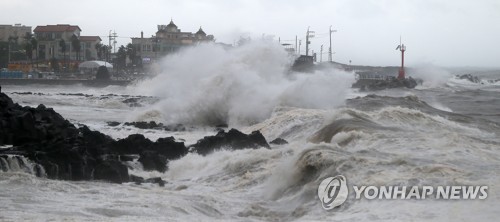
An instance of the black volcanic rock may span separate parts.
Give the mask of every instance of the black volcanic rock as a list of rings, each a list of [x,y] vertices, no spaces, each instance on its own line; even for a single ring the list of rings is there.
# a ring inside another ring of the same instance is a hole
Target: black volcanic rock
[[[282,145],[287,144],[289,143],[285,140],[281,138],[276,138],[276,139],[270,142],[270,144],[278,145]]]
[[[140,129],[152,129],[156,130],[175,131],[184,131],[187,129],[181,124],[164,126],[163,123],[157,123],[154,121],[147,122],[143,121],[138,121],[140,122],[125,122],[124,125],[127,126],[133,126]],[[110,124],[109,122],[108,125]]]
[[[164,187],[167,182],[161,178],[159,177],[153,177],[155,178],[150,178],[145,180],[145,183],[159,183],[157,184],[161,187]]]
[[[127,138],[116,141],[110,137],[99,132],[90,130],[87,126],[76,127],[52,109],[40,104],[37,108],[23,107],[15,103],[6,95],[0,92],[0,145],[15,145],[12,149],[0,150],[0,154],[4,153],[22,155],[44,168],[48,178],[68,180],[89,180],[96,179],[119,183],[128,181],[128,169],[120,160],[120,156],[133,155],[140,155],[140,160],[147,170],[157,170],[165,172],[167,160],[180,158],[188,152],[183,143],[176,142],[172,137],[159,139],[157,142],[153,142],[141,135],[131,135]],[[123,158],[127,161],[132,158]]]
[[[139,185],[145,182],[144,178],[139,176],[131,175],[130,176],[130,182],[134,182],[135,184]]]
[[[125,122],[124,125],[127,126],[133,126],[140,129],[163,129],[163,124],[161,123],[158,124],[154,121],[146,122],[140,121],[142,122]]]
[[[111,145],[111,148],[113,152],[120,155],[129,154],[139,154],[144,150],[150,147],[153,143],[152,141],[144,137],[144,135],[140,134],[133,134],[126,137],[128,138],[121,139],[115,142]]]
[[[116,127],[116,126],[120,125],[120,122],[114,121],[110,121],[106,123],[108,124],[107,125],[112,127]]]
[[[119,155],[140,154],[139,161],[143,164],[144,170],[156,170],[162,172],[166,171],[166,163],[170,160],[178,159],[187,154],[188,151],[183,142],[176,142],[173,137],[161,138],[154,142],[146,138],[140,134],[133,134],[124,139],[118,140],[111,145],[113,152]]]
[[[143,165],[143,169],[147,171],[151,171],[156,170],[160,172],[164,172],[167,170],[167,166],[166,166],[168,161],[166,157],[163,155],[157,153],[159,152],[149,151],[151,150],[146,150],[140,154],[140,158],[137,160]]]
[[[474,76],[471,74],[466,74],[462,75],[457,75],[456,77],[459,79],[464,79],[474,83],[481,83],[481,79],[479,77],[475,76]]]
[[[164,138],[160,138],[154,143],[152,145],[149,149],[159,153],[159,154],[164,155],[167,159],[171,160],[178,159],[187,154],[188,150],[185,146],[183,142],[176,142],[174,138],[172,137],[168,137]]]
[[[130,107],[139,107],[143,106],[139,103],[139,99],[141,98],[128,98],[122,101],[122,102],[126,104]]]
[[[200,140],[195,144],[191,146],[194,152],[202,155],[206,155],[216,150],[223,148],[234,149],[257,148],[264,147],[268,148],[270,147],[263,135],[258,131],[254,131],[248,135],[241,132],[235,129],[230,129],[227,133],[224,131],[220,131],[214,136],[207,136]]]
[[[0,144],[11,144],[16,146],[28,143],[40,143],[49,140],[57,140],[67,138],[75,137],[78,135],[78,131],[75,126],[70,123],[52,109],[41,105],[36,108],[28,107],[22,107],[18,104],[14,104],[10,98],[1,92],[0,97]]]
[[[76,127],[53,110],[41,104],[37,108],[23,107],[13,102],[7,95],[0,93],[0,145],[15,145],[11,148],[0,150],[0,154],[9,154],[22,155],[39,165],[38,174],[41,175],[40,165],[44,168],[48,178],[52,179],[75,180],[101,180],[120,183],[129,181],[128,168],[123,161],[132,161],[139,156],[138,161],[142,163],[145,170],[156,170],[162,172],[166,171],[168,161],[178,159],[186,155],[188,151],[183,142],[177,142],[173,137],[161,138],[154,142],[139,134],[134,134],[119,140],[115,140],[108,136],[97,131],[90,130],[87,126],[83,125]],[[224,147],[235,149],[270,147],[260,132],[255,131],[247,135],[235,129],[231,129],[227,132],[221,131],[214,136],[208,136],[198,141],[193,147],[194,151],[204,155]],[[149,122],[148,124],[161,127],[164,125]],[[154,182],[163,185],[164,184],[161,179]]]
[[[115,160],[109,160],[111,161],[106,161],[99,164],[95,167],[94,174],[94,179],[99,180],[104,180],[116,183],[119,183],[128,182],[129,180],[128,168],[122,162]]]

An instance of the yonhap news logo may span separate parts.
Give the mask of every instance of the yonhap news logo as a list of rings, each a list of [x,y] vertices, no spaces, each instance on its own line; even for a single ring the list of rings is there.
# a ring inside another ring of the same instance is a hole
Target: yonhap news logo
[[[478,186],[462,185],[460,186],[352,186],[352,191],[354,191],[354,198],[357,200],[364,198],[369,200],[380,199],[386,199],[390,200],[401,199],[408,199],[423,200],[432,198],[446,200],[472,200],[476,199],[483,200],[487,198],[488,194],[488,186]],[[323,180],[318,187],[318,196],[321,202],[322,206],[325,210],[330,210],[343,204],[347,199],[349,191],[347,184],[347,179],[342,174],[334,177],[329,177]]]
[[[322,207],[326,210],[329,210],[341,205],[346,201],[348,194],[348,190],[345,176],[339,175],[334,177],[328,177],[322,181],[318,188],[318,195],[322,203]]]

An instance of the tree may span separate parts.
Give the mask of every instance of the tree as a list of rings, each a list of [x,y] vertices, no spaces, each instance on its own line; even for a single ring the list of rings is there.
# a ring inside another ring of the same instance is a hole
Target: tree
[[[106,46],[101,43],[97,43],[95,46],[95,48],[97,52],[97,56],[98,60],[105,60],[104,58],[105,56]]]
[[[25,41],[25,43],[24,47],[27,60],[31,60],[30,61],[32,65],[33,68],[33,47],[30,41]]]
[[[15,36],[9,36],[8,39],[8,45],[7,50],[8,62],[13,61],[17,61],[26,59],[26,54],[22,45],[21,46],[18,42],[19,37]]]
[[[65,56],[66,50],[66,43],[64,39],[61,39],[59,42],[59,46],[61,50],[62,54],[63,52],[64,67],[66,67],[67,66],[66,61],[66,54]]]
[[[80,60],[79,55],[80,55],[81,47],[79,38],[75,35],[73,35],[71,40],[71,44],[76,54],[76,60]]]
[[[122,44],[119,48],[117,53],[116,54],[116,64],[117,68],[121,69],[125,68],[126,64],[126,60],[127,54],[126,49]]]
[[[99,60],[103,60],[108,61],[107,57],[110,50],[108,46],[100,43],[99,43],[95,45],[95,48],[97,52],[97,56]]]
[[[32,37],[30,41],[33,49],[35,50],[36,59],[38,60],[38,40],[34,37]],[[38,61],[37,63],[37,68],[38,66]],[[33,63],[33,60],[32,61]]]
[[[131,61],[133,65],[137,65],[137,51],[133,44],[132,43],[128,43],[130,44],[127,44],[126,49],[126,53],[129,58]]]
[[[33,37],[31,33],[27,32],[25,36],[24,37],[24,48],[26,56],[26,59],[31,61],[32,66],[33,68],[33,61],[32,63],[33,55],[33,47],[31,43],[31,40]]]

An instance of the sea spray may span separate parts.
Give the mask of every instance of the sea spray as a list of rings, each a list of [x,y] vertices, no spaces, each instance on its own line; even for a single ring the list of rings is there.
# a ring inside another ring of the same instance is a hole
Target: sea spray
[[[423,65],[418,65],[413,69],[412,70],[411,76],[414,78],[418,78],[423,80],[422,86],[425,87],[429,87],[431,88],[444,86],[453,76],[450,72],[442,68],[433,65],[427,64],[421,64]]]
[[[228,49],[214,44],[204,44],[189,48],[164,58],[161,63],[162,72],[154,78],[140,83],[136,89],[140,94],[147,94],[161,98],[160,102],[135,114],[139,118],[144,118],[143,113],[151,113],[151,110],[159,110],[165,122],[199,125],[207,125],[228,124],[232,126],[250,125],[261,121],[269,117],[276,106],[289,106],[307,108],[333,108],[342,104],[347,94],[347,90],[354,81],[354,76],[350,73],[338,70],[319,70],[314,73],[300,73],[290,72],[289,68],[293,60],[278,43],[267,41],[253,41],[242,46]]]

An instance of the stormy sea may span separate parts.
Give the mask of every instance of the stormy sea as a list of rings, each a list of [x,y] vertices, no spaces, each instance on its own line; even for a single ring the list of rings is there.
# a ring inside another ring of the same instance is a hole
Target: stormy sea
[[[416,67],[410,75],[424,81],[414,89],[394,89],[366,92],[351,88],[355,80],[355,73],[332,68],[303,73],[289,71],[290,58],[280,45],[257,42],[229,50],[215,45],[199,45],[167,57],[159,64],[159,74],[152,78],[127,86],[87,87],[80,85],[2,85],[2,92],[22,106],[38,107],[40,103],[51,108],[74,125],[83,124],[116,140],[140,133],[152,141],[171,136],[188,147],[204,137],[216,135],[220,130],[236,129],[246,134],[259,130],[268,143],[278,138],[288,141],[247,149],[236,149],[226,146],[204,155],[191,151],[179,158],[168,160],[165,172],[147,169],[136,159],[123,160],[130,175],[145,178],[161,178],[165,184],[128,182],[112,183],[100,180],[73,180],[48,178],[45,170],[26,157],[11,154],[2,156],[0,175],[0,221],[258,221],[490,221],[498,219],[500,172],[500,82],[490,81],[500,78],[500,72],[483,72],[473,73],[480,81],[457,78],[451,71],[430,66]],[[351,191],[346,202],[333,210],[324,210],[318,197],[318,186],[325,177],[344,175],[349,185],[398,186],[440,186],[463,185],[488,186],[488,197],[483,200],[445,200],[433,198],[401,200],[355,199]],[[151,121],[167,127],[140,127],[126,123]]]

